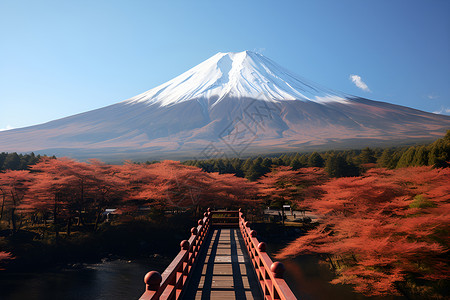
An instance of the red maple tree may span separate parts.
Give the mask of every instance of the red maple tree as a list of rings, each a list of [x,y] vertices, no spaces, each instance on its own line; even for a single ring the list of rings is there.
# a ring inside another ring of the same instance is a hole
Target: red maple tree
[[[299,238],[289,245],[278,254],[278,258],[309,253],[315,253],[324,256],[335,270],[338,276],[332,283],[352,283],[357,291],[369,295],[399,294],[400,284],[411,274],[426,280],[448,279],[450,272],[448,261],[445,256],[449,249],[450,211],[450,169],[431,169],[427,166],[395,170],[371,169],[363,177],[341,178],[327,182],[321,187],[325,193],[322,198],[309,200],[309,205],[321,218],[320,225],[306,235]]]
[[[21,171],[9,170],[3,173],[0,173],[0,192],[2,195],[2,202],[0,214],[0,219],[3,218],[5,208],[9,209],[11,227],[13,235],[18,229],[16,213],[27,192],[28,188],[30,184],[31,178],[29,171]]]
[[[14,258],[10,252],[0,251],[0,270],[4,270],[5,269],[1,267],[2,261],[4,262],[8,260],[14,259]]]
[[[144,205],[162,208],[186,208],[190,207],[199,210],[210,206],[223,207],[235,206],[239,204],[250,205],[255,202],[255,195],[257,190],[256,185],[243,178],[239,178],[233,175],[212,173],[203,172],[199,167],[187,166],[175,161],[163,161],[163,162],[147,165],[125,164],[123,173],[130,179],[131,186],[130,189],[133,190],[133,196],[129,198]]]
[[[289,203],[295,205],[297,209],[304,209],[308,208],[302,204],[304,200],[319,197],[322,192],[317,186],[325,182],[328,178],[323,168],[309,167],[311,168],[301,168],[297,170],[293,170],[289,167],[285,166],[280,166],[264,176],[258,181],[259,185],[259,194],[267,199],[271,202],[280,205]]]

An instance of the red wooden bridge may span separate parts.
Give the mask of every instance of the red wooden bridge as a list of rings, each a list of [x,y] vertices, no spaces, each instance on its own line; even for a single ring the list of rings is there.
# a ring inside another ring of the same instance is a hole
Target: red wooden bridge
[[[191,237],[181,242],[181,250],[164,272],[160,274],[155,271],[148,272],[144,278],[146,289],[140,300],[163,299],[262,299],[272,300],[279,299],[290,300],[296,298],[283,278],[284,268],[283,264],[279,262],[273,262],[266,252],[266,244],[258,241],[255,231],[250,228],[241,211],[212,211],[208,210],[198,222],[198,226],[191,229]]]

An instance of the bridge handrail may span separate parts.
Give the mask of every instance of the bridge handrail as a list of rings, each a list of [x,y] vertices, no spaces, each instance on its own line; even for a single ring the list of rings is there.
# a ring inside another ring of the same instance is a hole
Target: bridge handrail
[[[292,300],[297,299],[283,278],[283,276],[285,269],[284,265],[280,262],[273,262],[266,252],[266,244],[263,242],[260,243],[256,237],[257,233],[249,227],[248,223],[245,219],[244,215],[240,210],[239,215],[239,226],[245,243],[264,295],[264,299],[271,300],[279,299],[282,300]]]
[[[178,299],[190,275],[196,259],[200,251],[205,239],[209,233],[211,226],[216,225],[238,225],[240,230],[264,295],[264,298],[268,300],[292,300],[297,299],[283,278],[283,274],[285,270],[284,265],[279,262],[273,262],[266,252],[266,244],[262,242],[260,243],[256,237],[256,232],[249,227],[241,210],[237,211],[216,211],[212,212],[208,209],[203,218],[198,221],[198,226],[191,228],[191,236],[188,240],[184,240],[180,243],[181,249],[175,258],[162,274],[155,271],[148,272],[144,277],[144,281],[146,285],[146,290],[139,299],[142,300],[171,299]],[[232,220],[232,223],[215,223],[213,220],[213,214],[219,215],[214,220]],[[224,217],[220,215],[229,215]]]
[[[238,227],[239,221],[239,211],[237,210],[214,210],[216,211],[211,211],[211,225],[216,226],[233,226]]]
[[[183,288],[190,274],[196,258],[206,237],[208,235],[211,224],[211,213],[209,209],[204,213],[204,217],[198,221],[198,226],[191,228],[191,237],[187,240],[183,240],[180,244],[181,250],[175,258],[162,274],[155,271],[148,272],[144,277],[144,281],[146,285],[146,289],[140,298],[140,300],[173,299],[178,299],[180,296]]]

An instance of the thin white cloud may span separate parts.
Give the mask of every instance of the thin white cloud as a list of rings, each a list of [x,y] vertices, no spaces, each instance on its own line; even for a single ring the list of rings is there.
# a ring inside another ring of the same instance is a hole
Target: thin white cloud
[[[261,54],[267,49],[265,48],[254,48],[253,51],[254,52]]]
[[[13,129],[15,128],[9,125],[8,125],[4,128],[0,128],[0,131],[4,131],[12,129]]]
[[[370,92],[370,90],[366,83],[362,81],[361,77],[359,75],[351,74],[349,78],[356,86],[364,91],[369,92]]]
[[[431,100],[433,100],[439,98],[438,96],[431,94],[426,96],[428,97],[427,98]]]
[[[441,109],[437,111],[435,111],[432,113],[439,114],[450,115],[450,108],[441,107]]]

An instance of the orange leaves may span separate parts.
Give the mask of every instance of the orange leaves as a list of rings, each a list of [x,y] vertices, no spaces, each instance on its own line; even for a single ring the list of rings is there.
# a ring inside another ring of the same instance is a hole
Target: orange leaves
[[[448,261],[442,259],[449,250],[450,212],[450,169],[432,169],[428,167],[413,167],[395,170],[371,169],[363,177],[341,178],[329,181],[320,186],[325,192],[321,198],[307,202],[320,217],[321,225],[295,241],[282,250],[278,257],[283,257],[308,253],[323,254],[336,270],[337,277],[332,283],[352,283],[357,291],[370,295],[396,294],[395,282],[404,280],[406,274],[413,273],[425,279],[432,280],[448,278],[450,273]]]
[[[11,254],[12,253],[1,251],[0,252],[0,260],[9,259],[13,258]]]
[[[14,211],[20,204],[25,195],[31,180],[31,176],[29,171],[15,171],[9,170],[3,173],[0,172],[0,194],[3,200],[1,213],[3,214],[3,206],[5,203],[12,208],[12,215],[14,215]],[[12,225],[15,226],[15,224]]]
[[[196,167],[187,166],[175,161],[164,161],[153,164],[136,164],[128,162],[120,166],[105,164],[96,160],[92,160],[87,163],[63,158],[61,159],[45,159],[32,167],[33,172],[31,176],[33,183],[29,188],[27,200],[22,206],[23,208],[50,209],[57,205],[60,212],[75,210],[79,212],[89,206],[99,209],[112,205],[125,207],[129,207],[150,206],[161,208],[176,207],[214,206],[225,207],[258,204],[256,183],[228,174],[207,173]]]
[[[293,170],[289,167],[284,166],[280,166],[264,176],[257,182],[260,184],[260,195],[275,201],[279,200],[284,201],[286,200],[301,205],[303,200],[319,197],[322,192],[322,190],[316,186],[328,180],[323,168],[301,168],[297,170]]]
[[[300,237],[291,243],[286,247],[282,251],[282,252],[276,255],[277,258],[282,259],[291,256],[306,254],[313,254],[315,253],[324,254],[328,253],[328,249],[324,248],[323,246],[328,243],[331,238],[329,232],[325,230],[325,225],[320,225],[316,230],[309,232],[309,234]]]
[[[0,251],[0,264],[1,264],[2,263],[2,259],[4,261],[14,259],[14,258],[11,253],[2,251]],[[1,265],[0,265],[0,270],[3,270],[1,266]]]
[[[191,207],[200,206],[204,207],[209,206],[226,207],[250,204],[255,203],[256,184],[230,174],[207,173],[196,167],[186,166],[178,162],[172,161],[164,161],[159,163],[148,165],[136,165],[128,164],[123,167],[129,181],[131,183],[132,199],[139,201],[145,201],[152,206],[156,205],[162,207]]]

